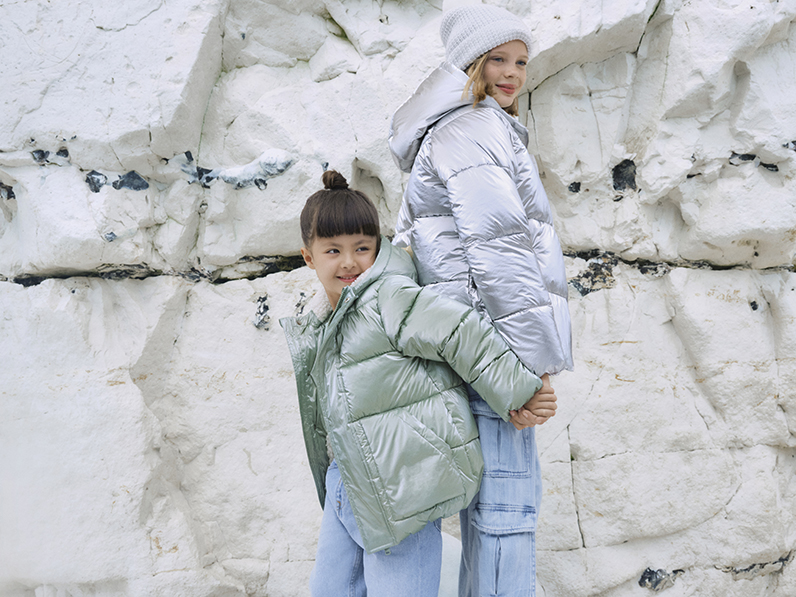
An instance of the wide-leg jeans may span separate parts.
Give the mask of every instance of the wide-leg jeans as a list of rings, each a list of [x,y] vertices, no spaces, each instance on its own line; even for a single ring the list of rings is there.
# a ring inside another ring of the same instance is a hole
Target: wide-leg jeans
[[[371,554],[366,553],[340,474],[337,464],[334,460],[328,469],[326,477],[326,497],[320,531],[315,565],[310,580],[311,593],[313,597],[420,597],[438,597],[442,551],[441,520],[430,522],[421,530],[407,537],[394,547]]]
[[[470,388],[470,405],[478,426],[485,467],[480,491],[468,508],[460,512],[462,543],[462,558],[460,568],[459,597],[533,597],[535,593],[535,531],[542,490],[539,462],[535,439],[535,430],[531,428],[520,431],[502,420],[474,390]]]

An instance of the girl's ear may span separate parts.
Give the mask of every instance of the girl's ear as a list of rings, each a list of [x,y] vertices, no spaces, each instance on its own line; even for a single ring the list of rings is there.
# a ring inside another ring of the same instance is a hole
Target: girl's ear
[[[315,269],[314,264],[312,259],[312,255],[310,251],[303,246],[300,250],[303,258],[305,262],[310,269]]]

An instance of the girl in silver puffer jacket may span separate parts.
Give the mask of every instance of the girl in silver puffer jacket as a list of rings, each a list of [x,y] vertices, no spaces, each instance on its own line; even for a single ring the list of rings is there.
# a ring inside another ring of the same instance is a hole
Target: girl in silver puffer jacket
[[[543,391],[552,393],[547,376],[572,367],[570,327],[563,255],[553,226],[551,210],[533,158],[527,153],[528,131],[516,120],[518,97],[523,88],[531,34],[521,19],[495,6],[477,5],[458,8],[443,15],[441,30],[447,61],[433,71],[392,117],[389,145],[398,166],[411,173],[396,227],[395,244],[412,247],[420,283],[477,309],[501,334],[523,362],[546,382]],[[480,493],[461,515],[463,552],[460,574],[460,595],[535,595],[535,529],[541,494],[541,482],[533,426],[545,422],[523,411],[511,420],[520,432],[498,417],[473,389],[469,401],[480,431],[485,467]]]

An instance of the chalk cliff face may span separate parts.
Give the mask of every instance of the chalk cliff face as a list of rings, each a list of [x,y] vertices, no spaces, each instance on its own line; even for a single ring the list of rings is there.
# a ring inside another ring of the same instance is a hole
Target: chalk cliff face
[[[326,166],[338,169],[378,204],[385,233],[391,232],[405,182],[386,150],[389,116],[444,56],[437,33],[442,12],[461,1],[134,0],[123,2],[14,0],[0,4],[0,347],[0,596],[305,596],[321,512],[306,465],[289,356],[276,319],[299,313],[318,288],[311,271],[299,267],[298,213]],[[528,125],[567,256],[577,369],[556,378],[559,414],[538,431],[546,493],[537,537],[539,594],[551,597],[670,595],[793,597],[796,593],[796,147],[796,3],[792,0],[599,0],[495,1],[525,18],[535,39],[520,119]]]

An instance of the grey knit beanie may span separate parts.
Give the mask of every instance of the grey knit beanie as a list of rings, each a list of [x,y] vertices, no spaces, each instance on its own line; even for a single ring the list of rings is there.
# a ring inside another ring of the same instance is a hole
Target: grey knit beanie
[[[483,54],[498,46],[513,40],[523,41],[530,52],[531,42],[530,31],[521,19],[503,8],[487,5],[472,5],[457,8],[446,13],[443,17],[440,30],[441,39],[445,47],[447,60],[458,68],[463,70]]]

